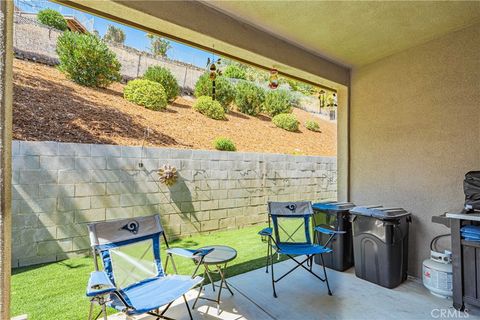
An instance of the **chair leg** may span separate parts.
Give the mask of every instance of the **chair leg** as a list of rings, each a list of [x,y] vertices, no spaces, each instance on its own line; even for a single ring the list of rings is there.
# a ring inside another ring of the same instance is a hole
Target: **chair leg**
[[[271,272],[272,284],[273,290],[273,294],[274,298],[276,298],[278,297],[276,291],[275,284],[274,273],[274,269],[273,265],[274,265],[273,261],[273,257],[272,255],[270,262]]]
[[[268,273],[269,262],[270,258],[270,245],[267,245],[267,249],[266,262],[266,273]]]
[[[183,295],[184,301],[187,308],[189,314],[190,320],[193,320],[192,314],[187,300],[185,295]]]
[[[104,316],[104,320],[108,320],[108,318],[107,314],[106,305],[104,304],[102,304],[102,312]]]
[[[327,275],[324,261],[323,256],[323,254],[320,254],[320,256],[321,260],[324,273],[326,285],[327,285],[328,293],[331,297],[332,295],[332,293],[330,289]]]
[[[89,313],[88,320],[92,320],[94,306],[94,302],[92,300],[90,303]]]

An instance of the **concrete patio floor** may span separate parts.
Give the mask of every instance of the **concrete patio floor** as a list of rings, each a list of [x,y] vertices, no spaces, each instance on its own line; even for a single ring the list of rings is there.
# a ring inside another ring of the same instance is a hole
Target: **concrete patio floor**
[[[345,272],[338,272],[327,269],[333,296],[328,296],[325,284],[316,279],[305,271],[298,269],[277,284],[278,299],[273,298],[270,277],[263,268],[243,274],[228,279],[228,283],[234,292],[234,297],[226,290],[222,292],[222,300],[219,316],[215,303],[200,299],[193,313],[194,319],[222,319],[229,320],[252,319],[355,319],[393,319],[397,320],[457,318],[480,319],[480,310],[476,309],[469,310],[465,313],[458,313],[452,307],[451,300],[444,299],[433,296],[419,283],[409,279],[396,289],[387,289],[357,278],[353,268]],[[177,319],[188,319],[188,314],[182,301],[178,300],[165,315]],[[293,266],[291,260],[276,264],[275,272],[278,276]],[[187,296],[191,306],[198,291],[193,289]],[[212,292],[211,286],[207,286],[204,295],[212,297]],[[126,319],[123,315],[109,316],[110,320]],[[141,317],[137,319],[147,320],[154,319],[153,317]],[[314,270],[321,271],[320,266],[314,265]]]

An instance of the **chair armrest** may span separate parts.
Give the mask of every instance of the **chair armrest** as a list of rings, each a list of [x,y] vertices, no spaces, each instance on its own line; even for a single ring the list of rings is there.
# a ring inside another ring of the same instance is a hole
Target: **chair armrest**
[[[262,236],[271,236],[272,234],[272,230],[273,232],[272,228],[268,227],[266,228],[265,228],[258,232],[259,235]]]
[[[193,258],[203,257],[207,255],[214,250],[214,248],[208,249],[201,249],[197,250],[181,248],[170,248],[165,251],[169,254],[171,254],[179,256],[186,258],[195,259]]]
[[[338,234],[343,234],[347,232],[343,231],[339,231],[333,230],[318,226],[314,227],[314,230],[325,234],[331,235]]]
[[[87,287],[86,296],[90,297],[107,294],[116,291],[116,288],[108,277],[104,271],[95,271],[91,272]]]

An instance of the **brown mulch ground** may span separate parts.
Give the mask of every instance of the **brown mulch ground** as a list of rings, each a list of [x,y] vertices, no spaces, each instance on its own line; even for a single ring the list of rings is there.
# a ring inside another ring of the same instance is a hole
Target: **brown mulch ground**
[[[304,127],[305,120],[315,118],[305,111],[295,109],[294,112],[301,124],[299,132],[292,133],[274,126],[267,116],[252,117],[233,111],[228,114],[227,121],[212,120],[196,112],[191,108],[192,98],[179,98],[164,111],[151,111],[131,103],[123,99],[123,84],[115,83],[107,89],[93,89],[74,84],[55,68],[35,63],[18,60],[14,60],[14,92],[13,131],[14,139],[23,140],[42,140],[85,143],[129,145],[141,145],[147,128],[149,128],[149,136],[146,143],[148,145],[178,148],[213,149],[212,142],[217,136],[228,137],[234,141],[239,151],[265,152],[310,155],[336,155],[336,124],[316,118],[321,128],[321,133],[311,132]]]

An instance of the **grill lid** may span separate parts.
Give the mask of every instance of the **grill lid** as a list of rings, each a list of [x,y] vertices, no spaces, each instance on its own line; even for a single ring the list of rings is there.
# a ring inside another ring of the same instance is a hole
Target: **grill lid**
[[[382,206],[358,206],[350,209],[350,213],[354,215],[358,215],[371,217],[376,218],[382,220],[395,220],[407,216],[411,216],[411,213],[402,208],[394,207],[396,208],[385,208]]]

